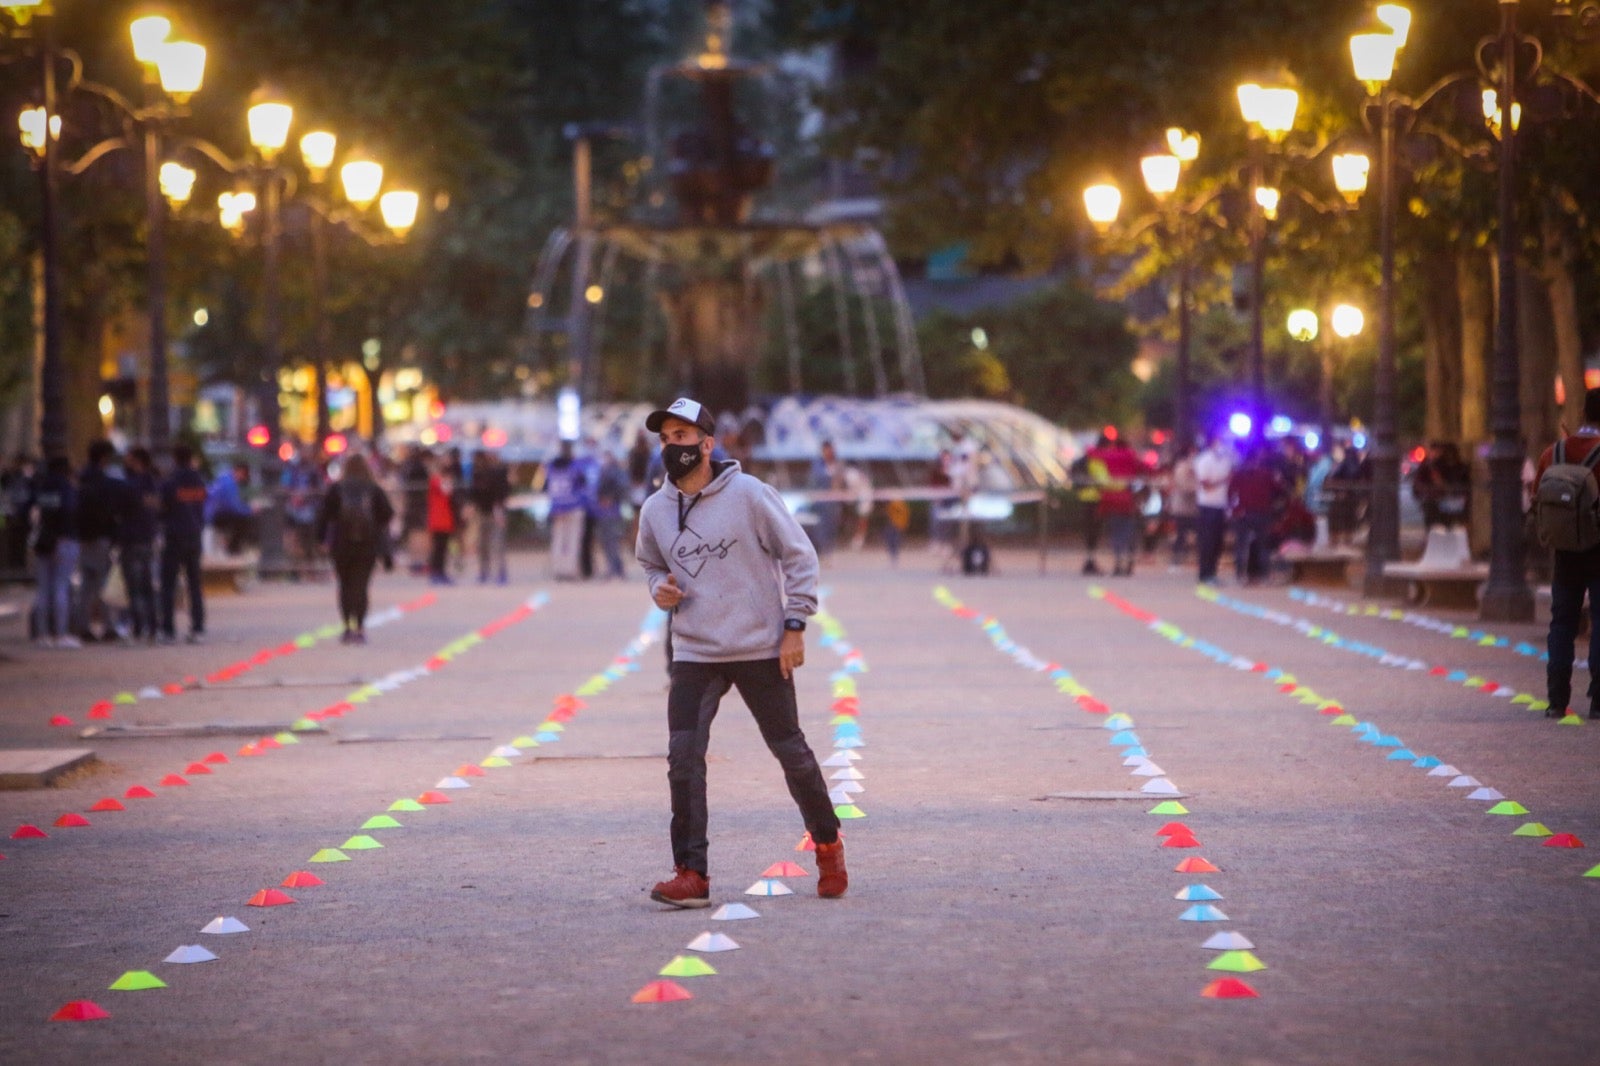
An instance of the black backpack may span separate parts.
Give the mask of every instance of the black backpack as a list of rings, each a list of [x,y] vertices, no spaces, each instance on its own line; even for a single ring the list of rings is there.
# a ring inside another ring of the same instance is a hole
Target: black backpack
[[[338,545],[350,547],[378,547],[378,531],[375,510],[375,493],[372,487],[364,485],[346,485],[340,487],[340,503],[334,539]]]

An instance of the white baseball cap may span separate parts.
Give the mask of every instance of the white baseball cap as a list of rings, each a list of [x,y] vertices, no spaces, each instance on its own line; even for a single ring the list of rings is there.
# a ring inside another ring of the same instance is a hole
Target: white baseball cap
[[[695,425],[710,436],[715,434],[715,421],[710,412],[699,402],[686,397],[680,397],[666,408],[654,411],[647,418],[645,422],[646,429],[651,432],[659,432],[667,417],[676,418]]]

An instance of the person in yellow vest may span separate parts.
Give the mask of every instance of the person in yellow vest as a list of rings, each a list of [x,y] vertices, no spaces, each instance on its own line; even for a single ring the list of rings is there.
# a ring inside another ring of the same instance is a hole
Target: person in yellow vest
[[[1095,557],[1099,545],[1102,529],[1099,505],[1104,488],[1111,479],[1104,462],[1095,453],[1110,444],[1111,438],[1103,431],[1095,446],[1074,462],[1070,470],[1076,498],[1080,506],[1086,557],[1081,572],[1084,576],[1098,576],[1102,574]]]

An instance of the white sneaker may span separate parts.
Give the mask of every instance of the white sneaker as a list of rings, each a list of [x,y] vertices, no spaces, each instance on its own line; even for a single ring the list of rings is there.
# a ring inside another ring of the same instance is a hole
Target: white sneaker
[[[65,635],[58,638],[55,643],[55,647],[61,649],[78,649],[82,648],[82,644],[79,639],[71,635]]]

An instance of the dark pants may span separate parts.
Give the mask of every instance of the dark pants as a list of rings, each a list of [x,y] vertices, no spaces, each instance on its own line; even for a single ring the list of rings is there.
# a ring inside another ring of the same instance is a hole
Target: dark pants
[[[725,663],[673,662],[668,706],[669,732],[668,775],[672,805],[671,836],[674,865],[708,873],[708,814],[706,792],[706,760],[710,729],[723,696],[734,686],[749,708],[769,749],[782,765],[788,788],[815,843],[835,843],[839,826],[819,765],[800,727],[793,681],[782,677],[777,659]]]
[[[170,637],[175,635],[176,587],[178,576],[181,570],[187,588],[191,631],[203,634],[205,621],[201,569],[201,545],[197,542],[191,545],[168,543],[162,548],[160,560],[160,601],[162,633]]]
[[[1269,512],[1249,512],[1237,515],[1234,520],[1234,546],[1236,578],[1242,582],[1267,577],[1269,556],[1268,537],[1274,516]]]
[[[1560,711],[1570,706],[1575,643],[1585,596],[1588,595],[1590,615],[1589,656],[1591,680],[1588,692],[1590,707],[1594,708],[1600,699],[1594,679],[1596,671],[1600,669],[1600,549],[1584,552],[1555,551],[1552,584],[1551,619],[1548,636],[1547,697],[1551,710]]]
[[[430,577],[437,582],[448,580],[447,569],[447,557],[451,533],[434,531],[430,533],[431,542],[428,568]]]
[[[1200,506],[1196,515],[1198,574],[1199,581],[1210,581],[1215,579],[1223,547],[1226,529],[1226,514],[1224,508]]]
[[[124,544],[119,549],[120,565],[127,594],[132,634],[136,637],[154,637],[158,632],[158,604],[154,576],[154,552],[152,543]]]
[[[1131,573],[1135,560],[1138,522],[1138,515],[1116,513],[1104,516],[1103,520],[1105,532],[1113,554],[1115,569],[1120,572],[1125,570]]]
[[[332,559],[336,577],[338,593],[338,604],[342,622],[347,629],[362,631],[369,606],[369,587],[377,559],[376,553],[371,551],[334,552]]]

